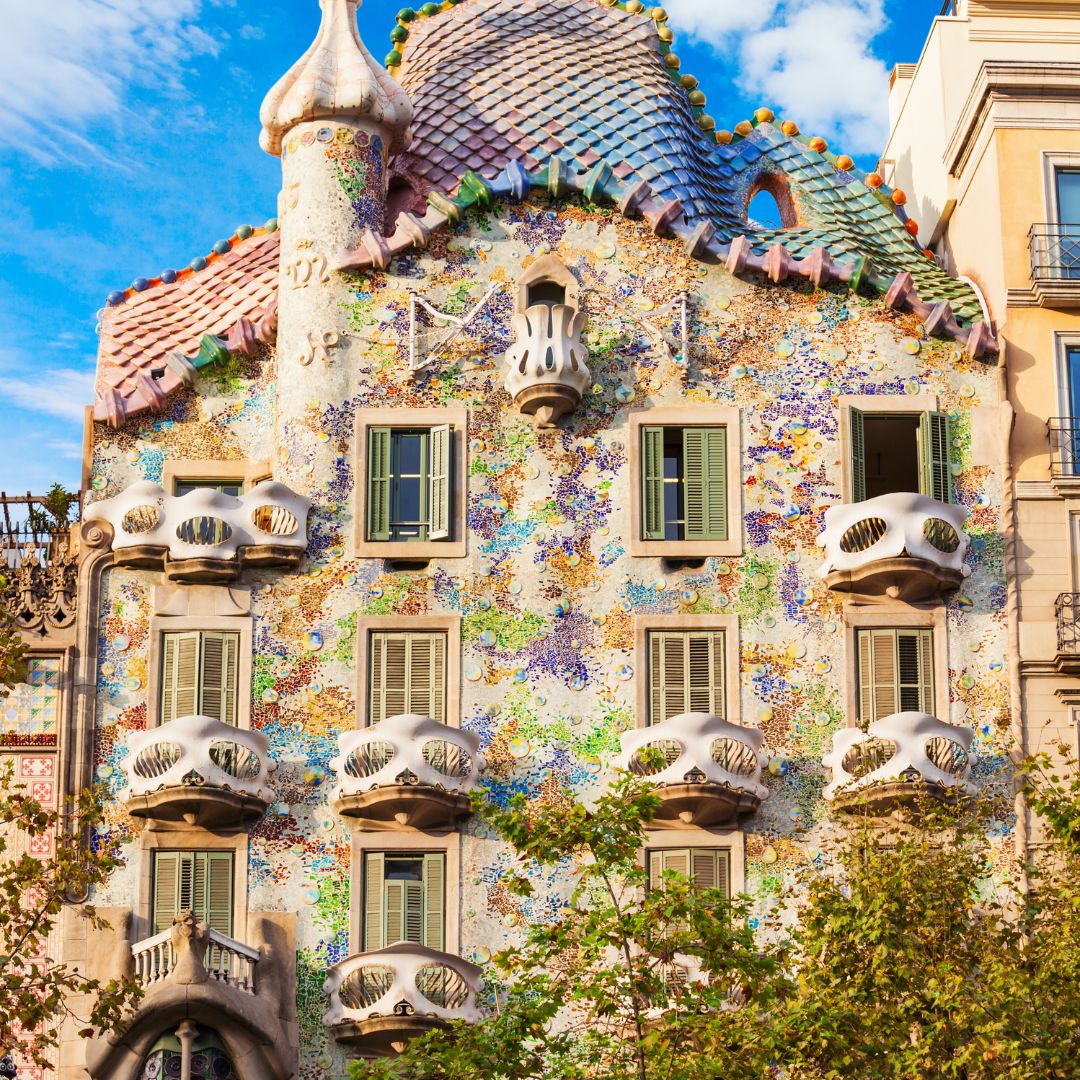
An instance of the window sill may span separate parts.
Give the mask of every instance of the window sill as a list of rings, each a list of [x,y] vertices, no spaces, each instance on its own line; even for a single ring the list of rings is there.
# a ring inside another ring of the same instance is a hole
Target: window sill
[[[356,557],[408,562],[415,562],[465,558],[467,553],[466,548],[466,540],[448,541],[358,541],[356,547]]]
[[[633,557],[650,557],[668,560],[689,559],[701,559],[711,557],[737,557],[743,554],[742,542],[740,538],[727,540],[687,541],[680,540],[666,541],[650,541],[635,539],[629,540],[629,554]]]

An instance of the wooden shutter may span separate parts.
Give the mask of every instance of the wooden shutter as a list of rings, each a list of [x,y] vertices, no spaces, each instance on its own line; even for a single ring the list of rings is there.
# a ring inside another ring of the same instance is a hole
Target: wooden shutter
[[[724,632],[706,631],[702,632],[691,632],[687,634],[687,685],[690,711],[711,713],[720,717],[724,717]]]
[[[722,541],[728,539],[727,506],[727,444],[725,428],[688,428],[683,431],[684,536],[686,540],[713,540]]]
[[[930,630],[906,630],[883,629],[858,631],[860,723],[864,727],[873,722],[900,711],[921,711],[933,714],[933,636]]]
[[[849,465],[850,499],[852,503],[866,501],[866,471],[865,448],[864,415],[859,409],[849,408],[848,413],[849,447]]]
[[[933,714],[934,710],[933,693],[933,639],[931,630],[897,630],[897,657],[900,711],[916,711]]]
[[[432,428],[430,433],[429,470],[429,517],[428,540],[450,539],[452,471],[452,454],[453,434],[450,425],[441,425]]]
[[[369,724],[375,724],[390,716],[406,713],[416,713],[427,715],[441,723],[445,722],[447,634],[441,632],[423,633],[378,632],[371,635],[370,644],[371,662]]]
[[[642,535],[645,540],[665,540],[664,459],[664,429],[659,427],[645,427],[641,429],[642,471]]]
[[[363,941],[363,951],[370,952],[381,950],[388,944],[384,936],[384,899],[385,877],[385,858],[383,853],[366,853],[364,868],[362,933]]]
[[[723,717],[725,713],[725,692],[724,685],[725,663],[724,635],[722,631],[660,631],[649,633],[649,690],[650,698],[649,721],[652,726],[681,713],[692,711],[707,712]]]
[[[373,428],[368,431],[368,538],[372,541],[390,541],[391,492],[391,428]]]
[[[162,673],[161,723],[165,724],[175,719],[198,714],[198,704],[200,632],[168,633],[162,635],[162,648],[163,654]]]
[[[423,870],[424,925],[422,945],[441,952],[445,949],[444,925],[445,921],[445,854],[440,852],[425,854]]]
[[[153,868],[153,909],[151,915],[153,934],[158,934],[169,928],[179,910],[180,852],[172,851],[159,851],[154,853]]]
[[[233,927],[233,853],[221,851],[155,851],[152,922],[155,934],[167,930],[181,911],[192,910],[197,918],[222,933],[231,936]]]
[[[691,852],[691,863],[696,891],[720,890],[725,896],[730,896],[730,850],[719,849],[696,849]]]
[[[237,715],[237,677],[239,642],[239,635],[234,632],[202,632],[202,646],[199,701],[198,708],[201,715],[209,716],[235,726]]]
[[[947,415],[939,412],[927,412],[920,417],[919,443],[920,466],[922,477],[922,493],[944,503],[951,503],[954,495],[950,462],[952,437],[951,422]]]
[[[233,926],[233,853],[221,851],[196,852],[196,867],[201,869],[203,880],[202,900],[196,891],[196,914],[212,928],[232,937]]]

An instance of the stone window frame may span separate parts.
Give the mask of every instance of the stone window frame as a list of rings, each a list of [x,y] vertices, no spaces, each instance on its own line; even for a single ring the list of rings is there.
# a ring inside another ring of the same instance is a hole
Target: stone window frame
[[[366,854],[370,852],[390,852],[443,853],[445,858],[444,907],[444,952],[460,956],[462,900],[462,837],[460,831],[454,829],[448,832],[405,832],[389,828],[375,831],[353,830],[351,840],[349,946],[349,956],[359,955],[362,942],[363,899],[363,871]]]
[[[653,849],[726,849],[730,855],[730,897],[735,898],[746,890],[746,834],[741,828],[713,829],[691,828],[664,828],[650,827],[645,832],[645,843],[638,853],[648,881],[648,854]]]
[[[629,412],[630,502],[629,554],[633,557],[657,557],[668,560],[742,556],[743,552],[742,449],[741,410],[735,406],[708,405],[634,409]],[[643,516],[642,477],[643,460],[641,428],[654,427],[724,427],[727,432],[727,484],[728,540],[646,540],[642,538]]]
[[[1057,195],[1056,172],[1059,168],[1080,170],[1080,151],[1072,150],[1055,150],[1043,149],[1040,154],[1042,167],[1045,209],[1045,222],[1052,224],[1070,224],[1061,222]]]
[[[453,613],[412,616],[393,615],[377,616],[361,616],[357,617],[355,650],[357,678],[356,693],[356,726],[359,731],[369,727],[370,660],[370,636],[372,632],[398,631],[405,632],[441,631],[447,633],[445,685],[446,689],[445,722],[447,727],[461,729],[461,680],[462,616]]]
[[[739,615],[734,614],[659,614],[655,615],[635,615],[634,620],[634,668],[637,675],[635,697],[635,727],[647,729],[650,712],[650,678],[648,635],[650,631],[678,631],[707,630],[723,631],[725,635],[724,650],[725,705],[727,722],[741,726],[741,648]]]
[[[949,682],[949,667],[947,613],[943,603],[932,609],[919,608],[900,601],[885,601],[866,607],[848,605],[844,611],[844,645],[847,658],[844,671],[844,702],[847,728],[859,728],[859,662],[856,631],[879,629],[931,629],[933,633],[933,665],[935,717],[942,722],[951,723],[951,700]]]
[[[269,461],[251,462],[245,459],[216,459],[208,460],[180,458],[166,460],[161,485],[168,495],[175,495],[177,482],[192,482],[205,481],[221,483],[232,480],[241,480],[244,493],[249,492],[259,481],[272,477],[273,470]]]
[[[528,293],[531,286],[542,281],[551,281],[565,289],[565,305],[580,311],[581,283],[573,273],[559,257],[551,253],[537,258],[514,282],[514,314],[524,314],[528,308]]]
[[[838,395],[837,406],[840,412],[840,458],[842,502],[846,505],[852,502],[851,477],[851,466],[852,443],[850,425],[850,409],[855,409],[863,413],[869,413],[901,416],[914,415],[939,411],[939,394],[928,393],[913,395]]]
[[[465,407],[437,408],[387,408],[361,408],[356,413],[354,429],[356,441],[354,557],[401,561],[423,561],[466,558],[467,552],[467,511],[469,410]],[[421,541],[368,541],[367,536],[368,504],[368,430],[377,427],[400,428],[432,428],[443,424],[451,426],[453,438],[453,490],[451,502],[452,531],[450,539]]]

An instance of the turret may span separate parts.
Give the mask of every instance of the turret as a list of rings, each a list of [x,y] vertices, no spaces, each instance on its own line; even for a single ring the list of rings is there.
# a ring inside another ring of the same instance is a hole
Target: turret
[[[278,360],[277,440],[279,455],[275,475],[299,490],[308,490],[314,478],[334,475],[328,447],[303,419],[310,404],[341,404],[350,394],[350,374],[357,361],[350,354],[343,303],[348,297],[348,283],[332,268],[340,251],[358,247],[367,229],[382,233],[388,158],[409,143],[412,108],[407,94],[375,61],[360,39],[356,19],[359,0],[321,0],[322,20],[315,42],[268,94],[261,109],[262,147],[282,160],[283,185],[279,201],[281,260]]]

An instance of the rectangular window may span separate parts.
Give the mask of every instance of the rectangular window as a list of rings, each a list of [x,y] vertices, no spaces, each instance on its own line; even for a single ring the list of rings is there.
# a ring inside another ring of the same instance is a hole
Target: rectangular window
[[[237,724],[239,636],[236,632],[191,631],[163,633],[162,638],[162,668],[161,723],[165,724],[184,716],[199,715],[211,717],[232,725]]]
[[[1070,279],[1080,279],[1080,168],[1056,168],[1054,173],[1057,220],[1049,249],[1051,267],[1055,277]]]
[[[450,539],[453,429],[449,424],[417,429],[373,427],[368,430],[368,511],[367,536],[370,541],[419,542]]]
[[[649,725],[655,725],[681,713],[700,712],[725,717],[725,631],[694,630],[690,631],[650,631],[648,635]]]
[[[175,483],[175,496],[184,496],[195,490],[209,490],[236,497],[240,496],[243,492],[244,484],[243,480],[185,480],[177,479]]]
[[[370,689],[368,724],[376,724],[388,717],[408,713],[425,715],[445,724],[446,703],[447,634],[443,632],[371,632],[369,649],[370,665],[369,681]]]
[[[651,850],[648,854],[649,888],[654,889],[662,888],[664,874],[669,871],[692,878],[697,891],[719,890],[726,896],[730,896],[731,884],[731,851],[726,848],[707,849],[669,849]]]
[[[225,935],[233,936],[233,853],[222,851],[155,851],[153,858],[153,875],[151,920],[154,934],[169,930],[178,913],[191,909],[197,918]]]
[[[850,489],[852,502],[860,502],[893,493],[921,493],[944,503],[952,502],[953,493],[950,457],[952,441],[952,428],[950,418],[944,413],[901,414],[865,413],[852,407],[848,413],[850,440]]]
[[[642,537],[646,540],[724,541],[728,539],[727,432],[725,427],[642,427]]]
[[[367,852],[364,857],[362,929],[363,951],[372,952],[402,941],[424,946],[439,951],[445,950],[445,853],[393,852]]]
[[[933,631],[928,629],[859,629],[857,633],[859,721],[862,727],[895,713],[912,711],[931,714],[935,713],[933,663]]]

